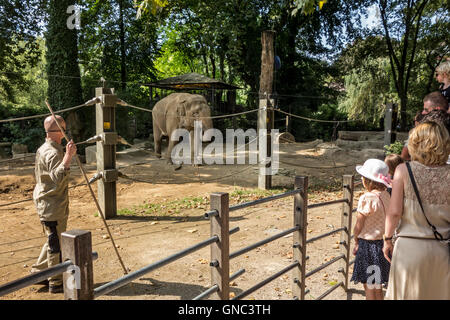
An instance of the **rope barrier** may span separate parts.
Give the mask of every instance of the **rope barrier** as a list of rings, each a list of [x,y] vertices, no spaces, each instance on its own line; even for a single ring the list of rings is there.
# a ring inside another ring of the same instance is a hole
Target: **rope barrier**
[[[183,115],[183,118],[190,119],[207,119],[205,118],[214,119],[232,117],[236,116],[250,113],[255,112],[259,110],[259,109],[260,108],[247,111],[226,115],[222,115],[206,117],[184,117]],[[157,113],[152,110],[132,105],[122,100],[118,100],[118,104],[129,107],[148,112],[153,113]],[[165,113],[166,116],[179,118],[180,116],[179,115],[173,116],[166,114]]]
[[[287,112],[281,110],[276,108],[270,108],[273,110],[289,116],[291,116],[295,118],[299,118],[305,120],[318,122],[329,123],[337,123],[356,122],[356,120],[327,120],[315,119],[301,116],[297,115]]]
[[[37,118],[39,118],[52,115],[52,113],[45,113],[47,114],[42,114],[31,116],[27,116],[23,117],[15,118],[0,120],[0,123],[4,123],[17,121],[22,120],[27,120]],[[85,106],[88,106],[94,104],[98,102],[98,98],[94,98],[80,105],[64,109],[54,112],[56,114],[75,110]]]
[[[241,171],[237,171],[229,175],[226,175],[218,178],[201,180],[199,181],[176,182],[164,181],[166,182],[161,182],[159,183],[166,184],[176,184],[178,185],[191,183],[198,182],[203,182],[201,183],[207,182],[211,182],[216,181],[239,174],[251,168],[252,167],[247,167]],[[151,184],[155,184],[155,182],[148,181],[146,180],[142,180],[131,177],[128,176],[122,173],[118,175],[120,176],[119,177],[133,181],[138,182]]]
[[[318,169],[331,169],[344,168],[354,166],[357,164],[347,165],[340,166],[322,167],[318,167],[310,166],[300,165],[296,163],[293,163],[285,161],[279,160],[279,162],[285,164],[293,166],[302,167],[300,168]]]
[[[32,201],[33,199],[34,198],[29,198],[27,199],[18,201],[4,204],[0,204],[0,207],[11,206],[9,205],[17,204],[25,202]],[[69,187],[68,189],[77,188],[75,187],[86,185],[86,183],[80,183],[80,184]]]

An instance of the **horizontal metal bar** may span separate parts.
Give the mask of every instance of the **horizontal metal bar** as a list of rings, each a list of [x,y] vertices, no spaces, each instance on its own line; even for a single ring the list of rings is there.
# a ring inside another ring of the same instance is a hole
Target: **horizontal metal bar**
[[[263,203],[268,202],[286,197],[299,193],[303,190],[301,189],[295,189],[281,194],[275,195],[260,199],[235,205],[229,207],[229,212],[234,211],[248,207],[257,205]]]
[[[201,300],[218,291],[219,289],[218,285],[216,284],[214,285],[198,295],[191,300]]]
[[[187,248],[156,262],[129,274],[126,275],[121,278],[105,284],[99,287],[94,289],[94,298],[104,295],[121,287],[135,280],[152,271],[172,262],[213,243],[218,241],[219,239],[217,235],[212,237],[192,246]]]
[[[219,288],[217,284],[214,285],[197,296],[192,299],[193,300],[200,300],[205,298],[206,297],[219,290]],[[241,269],[239,270],[230,276],[230,282],[232,281],[241,275],[245,272],[245,269]]]
[[[72,261],[68,260],[64,262],[39,272],[33,273],[32,274],[22,278],[5,284],[0,286],[0,296],[2,296],[21,289],[35,284],[48,279],[50,277],[58,275],[66,271],[69,267],[73,265]]]
[[[318,240],[331,235],[338,232],[346,230],[346,227],[343,227],[336,229],[329,232],[312,238],[307,240],[306,243],[307,244]]]
[[[240,229],[237,225],[237,227],[235,227],[229,230],[229,234],[231,235],[241,230]]]
[[[345,257],[345,255],[343,254],[339,256],[334,258],[326,263],[309,272],[305,275],[305,278],[307,278],[312,275],[325,268],[339,260]]]
[[[8,283],[0,286],[0,297],[7,294],[35,284],[40,282],[46,280],[51,277],[62,273],[66,271],[73,263],[69,260],[65,261],[65,262],[38,272],[33,273],[20,279],[15,280]],[[92,259],[93,261],[98,259],[98,252],[92,252]]]
[[[339,203],[348,202],[347,199],[340,199],[336,200],[325,202],[315,204],[311,204],[306,207],[309,209],[315,208],[328,205],[336,204]]]
[[[343,282],[339,282],[339,283],[335,285],[329,289],[316,299],[317,300],[321,300],[332,292],[339,287],[343,285]]]
[[[276,273],[268,278],[264,280],[247,290],[234,297],[232,300],[236,300],[241,299],[255,291],[259,289],[268,283],[279,277],[285,273],[298,266],[300,262],[296,261],[295,262]]]
[[[204,214],[204,218],[207,219],[208,219],[214,216],[216,216],[220,213],[218,211],[214,209],[215,210],[211,210],[205,213]]]
[[[294,227],[289,229],[281,232],[275,235],[260,241],[247,247],[241,249],[230,254],[228,258],[232,259],[247,252],[252,250],[260,246],[273,241],[300,229],[299,225]]]
[[[305,291],[305,295],[309,293],[310,291],[310,289],[306,289]],[[295,296],[294,295],[293,300],[299,300],[299,297]]]

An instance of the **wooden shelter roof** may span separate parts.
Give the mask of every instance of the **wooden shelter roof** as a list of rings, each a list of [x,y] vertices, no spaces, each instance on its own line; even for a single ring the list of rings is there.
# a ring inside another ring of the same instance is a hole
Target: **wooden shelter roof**
[[[213,79],[197,73],[188,73],[183,75],[167,78],[153,83],[145,84],[146,86],[159,88],[163,89],[186,90],[213,89],[233,89],[231,90],[239,89],[239,87],[229,84],[223,82],[216,79]]]

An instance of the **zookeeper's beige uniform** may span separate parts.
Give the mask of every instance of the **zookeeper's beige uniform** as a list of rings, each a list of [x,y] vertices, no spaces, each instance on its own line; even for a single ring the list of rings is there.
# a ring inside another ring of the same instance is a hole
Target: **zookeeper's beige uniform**
[[[42,248],[40,255],[36,263],[32,267],[32,272],[39,271],[60,263],[61,259],[60,249],[61,235],[66,229],[69,212],[68,185],[69,170],[65,170],[64,166],[62,162],[64,155],[64,150],[61,145],[47,138],[46,142],[36,151],[35,171],[36,185],[33,194],[33,199],[35,203],[39,217],[43,226],[48,239]],[[62,282],[62,275],[49,278],[50,285],[60,285]]]

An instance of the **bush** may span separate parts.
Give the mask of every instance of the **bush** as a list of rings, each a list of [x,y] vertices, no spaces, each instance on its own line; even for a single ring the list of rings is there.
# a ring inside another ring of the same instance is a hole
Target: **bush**
[[[396,154],[400,155],[402,151],[404,145],[402,142],[398,141],[395,142],[389,145],[385,145],[384,148],[386,152],[386,155],[392,154]]]
[[[40,118],[10,122],[0,124],[0,137],[2,142],[9,142],[27,145],[29,152],[35,152],[40,145],[45,141],[45,134],[43,126],[44,117]],[[11,103],[4,104],[0,104],[0,119],[4,119],[15,118],[48,113],[46,108],[34,106],[18,106]]]

